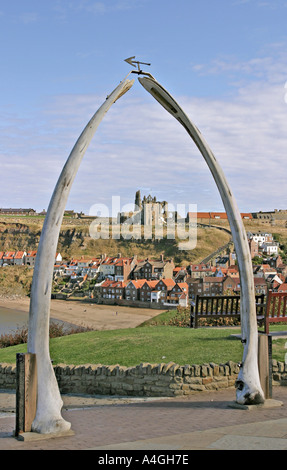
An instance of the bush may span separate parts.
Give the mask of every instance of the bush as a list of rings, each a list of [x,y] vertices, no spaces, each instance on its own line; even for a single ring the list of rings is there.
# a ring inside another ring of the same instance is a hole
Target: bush
[[[229,327],[234,326],[240,326],[240,319],[238,318],[227,317],[227,318],[220,317],[218,318],[204,318],[198,319],[198,326],[206,327],[207,326],[225,326]]]
[[[28,328],[18,328],[15,332],[7,334],[2,334],[0,337],[0,348],[4,348],[21,344],[27,343],[28,337]],[[55,322],[51,322],[49,329],[49,338],[55,338],[63,336],[85,332],[93,330],[92,328],[81,326],[76,326],[67,328],[64,324],[62,324]]]
[[[190,325],[190,313],[189,308],[179,307],[177,307],[176,315],[172,318],[170,320],[168,323],[168,325],[172,326],[185,327],[189,327]]]
[[[198,326],[202,327],[223,326],[229,326],[227,327],[236,326],[240,326],[240,319],[238,318],[227,317],[227,318],[220,317],[216,318],[215,316],[211,318],[198,318]],[[175,314],[166,324],[171,326],[184,327],[190,327],[190,312],[189,308],[178,307]]]

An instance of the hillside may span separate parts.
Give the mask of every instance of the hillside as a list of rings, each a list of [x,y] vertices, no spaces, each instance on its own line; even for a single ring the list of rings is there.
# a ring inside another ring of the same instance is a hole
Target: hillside
[[[59,238],[58,249],[64,259],[69,259],[84,256],[98,257],[102,254],[113,255],[131,256],[135,255],[139,258],[158,258],[162,254],[167,258],[173,258],[176,265],[186,265],[190,263],[198,263],[211,253],[230,241],[230,233],[207,226],[197,228],[197,244],[195,249],[186,251],[178,249],[179,240],[167,239],[166,235],[161,240],[145,240],[143,236],[138,240],[112,239],[94,239],[90,237],[89,230],[91,219],[77,219],[65,217],[62,224]],[[29,250],[37,250],[44,219],[43,217],[16,217],[2,216],[0,220],[0,251]],[[254,220],[252,221],[244,221],[245,229],[252,232],[272,232],[282,249],[283,258],[287,253],[287,229],[281,225],[273,225]],[[223,228],[229,229],[229,222],[218,221],[217,225]]]
[[[161,240],[145,240],[143,236],[138,240],[112,239],[94,239],[90,237],[89,228],[91,221],[68,218],[64,218],[59,237],[58,250],[65,259],[75,258],[83,256],[90,256],[97,257],[104,253],[108,255],[115,255],[120,253],[124,256],[131,256],[135,255],[139,258],[159,258],[160,254],[163,254],[165,258],[173,258],[176,264],[185,265],[192,262],[194,263],[199,262],[212,252],[224,245],[230,240],[229,234],[223,231],[212,228],[197,228],[197,244],[195,249],[186,251],[179,250],[178,245],[180,240],[167,239],[166,235]],[[36,250],[39,242],[44,219],[40,217],[0,217],[0,251],[29,250]]]

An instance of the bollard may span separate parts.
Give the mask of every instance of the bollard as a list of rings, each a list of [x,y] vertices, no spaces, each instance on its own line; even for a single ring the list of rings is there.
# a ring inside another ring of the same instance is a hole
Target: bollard
[[[37,391],[36,355],[29,353],[26,354],[22,353],[17,353],[16,356],[16,420],[15,437],[18,437],[22,433],[31,431],[32,424],[36,413]]]

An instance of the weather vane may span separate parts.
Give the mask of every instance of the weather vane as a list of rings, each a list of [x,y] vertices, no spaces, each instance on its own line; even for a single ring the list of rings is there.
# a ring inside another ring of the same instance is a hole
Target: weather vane
[[[132,60],[135,59],[135,56],[133,56],[126,59],[125,60],[126,62],[134,67],[136,67],[136,65],[137,63],[138,71],[132,71],[132,73],[143,74],[143,75],[147,75],[151,76],[149,75],[151,74],[143,72],[140,67],[140,64],[145,65],[151,66],[150,65],[152,64],[143,62]]]

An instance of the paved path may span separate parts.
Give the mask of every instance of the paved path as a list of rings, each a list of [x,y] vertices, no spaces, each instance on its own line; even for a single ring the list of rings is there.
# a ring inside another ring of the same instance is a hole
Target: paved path
[[[231,450],[250,450],[254,449],[287,450],[287,389],[283,387],[273,387],[273,399],[283,402],[283,406],[271,408],[266,407],[247,410],[232,408],[235,398],[235,390],[231,389],[213,392],[199,392],[187,397],[159,399],[121,399],[102,397],[78,397],[64,396],[63,417],[72,424],[74,435],[33,441],[19,441],[12,436],[15,425],[14,401],[15,394],[0,393],[0,450],[90,450],[94,449],[99,451],[124,450],[208,450],[216,449]]]

